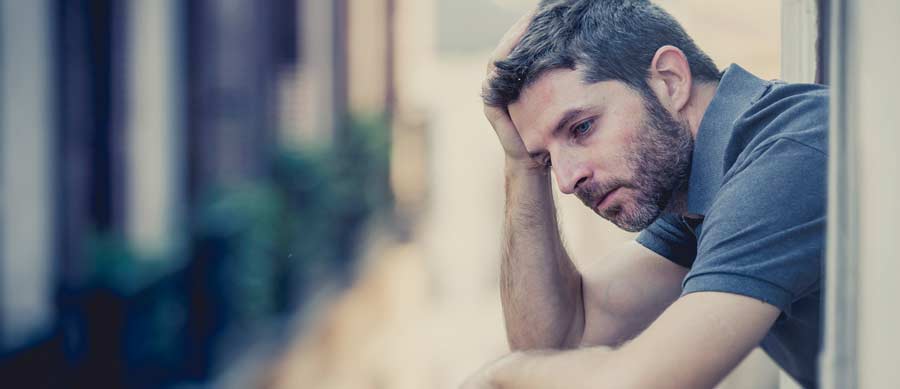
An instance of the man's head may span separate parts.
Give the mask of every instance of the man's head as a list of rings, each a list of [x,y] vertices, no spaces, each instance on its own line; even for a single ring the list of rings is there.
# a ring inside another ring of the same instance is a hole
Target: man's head
[[[576,65],[584,68],[584,81],[590,83],[608,80],[619,80],[643,94],[651,93],[646,83],[651,62],[659,48],[669,45],[679,48],[687,59],[693,78],[698,81],[714,82],[720,79],[719,70],[710,58],[700,50],[675,19],[665,11],[647,0],[542,0],[524,36],[506,59],[496,63],[496,72],[484,97],[487,103],[496,106],[506,106],[517,101],[522,90],[534,83],[542,74],[554,69],[575,69]]]
[[[675,20],[663,10],[647,1],[631,0],[559,0],[543,1],[522,39],[505,60],[496,63],[496,69],[484,96],[487,104],[506,107],[528,150],[534,158],[552,165],[563,193],[575,193],[588,206],[623,229],[635,231],[645,228],[669,205],[673,195],[684,191],[689,173],[693,139],[686,118],[680,113],[689,106],[694,83],[714,83],[721,76],[712,61],[700,51]]]

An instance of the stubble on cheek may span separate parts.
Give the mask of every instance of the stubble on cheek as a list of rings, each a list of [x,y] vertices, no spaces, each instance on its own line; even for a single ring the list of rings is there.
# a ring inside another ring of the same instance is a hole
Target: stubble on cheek
[[[679,122],[660,106],[650,103],[644,113],[645,118],[639,129],[630,134],[628,144],[631,145],[627,159],[633,177],[634,193],[628,206],[621,204],[613,222],[619,227],[632,232],[640,231],[650,225],[668,205],[674,194],[686,186],[693,147],[693,140],[685,123]]]

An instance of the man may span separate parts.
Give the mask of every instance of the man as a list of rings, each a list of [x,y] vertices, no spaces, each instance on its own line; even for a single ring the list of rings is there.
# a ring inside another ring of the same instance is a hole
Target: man
[[[495,51],[484,87],[485,111],[504,149],[507,205],[501,277],[501,296],[511,354],[488,365],[469,379],[465,387],[542,388],[712,388],[756,346],[760,346],[788,373],[805,387],[816,387],[819,338],[820,283],[824,233],[827,150],[827,93],[821,86],[762,81],[734,64],[721,73],[671,16],[648,1],[628,0],[547,0],[509,31]],[[561,192],[575,195],[593,211],[627,231],[642,231],[635,240],[582,270],[574,267],[559,238],[549,172],[553,171]]]

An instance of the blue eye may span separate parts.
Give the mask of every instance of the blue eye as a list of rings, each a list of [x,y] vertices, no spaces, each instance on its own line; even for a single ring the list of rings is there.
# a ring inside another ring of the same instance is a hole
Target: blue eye
[[[592,127],[592,120],[588,120],[576,125],[573,129],[573,133],[577,136],[584,135],[588,133],[591,129]]]

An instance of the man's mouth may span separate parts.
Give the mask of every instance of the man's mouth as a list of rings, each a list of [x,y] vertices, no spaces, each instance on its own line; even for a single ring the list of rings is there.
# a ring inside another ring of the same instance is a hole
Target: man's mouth
[[[602,210],[607,206],[611,199],[612,195],[618,191],[622,187],[617,187],[607,192],[598,199],[594,205],[593,209],[597,212],[602,214]]]

